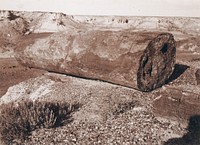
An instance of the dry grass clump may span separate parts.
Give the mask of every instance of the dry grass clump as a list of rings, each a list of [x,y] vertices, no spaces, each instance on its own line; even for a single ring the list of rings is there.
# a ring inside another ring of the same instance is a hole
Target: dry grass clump
[[[6,144],[10,144],[14,140],[22,140],[26,138],[30,133],[32,131],[39,128],[50,128],[59,126],[66,122],[66,121],[70,121],[70,113],[76,109],[77,109],[79,105],[71,105],[65,102],[43,102],[26,100],[17,104],[11,103],[4,105],[1,106],[0,119],[0,134],[1,140],[3,140]]]
[[[127,102],[123,102],[118,104],[114,112],[113,111],[113,115],[117,115],[125,113],[127,111],[132,109],[138,105],[138,102],[134,100],[133,101]]]

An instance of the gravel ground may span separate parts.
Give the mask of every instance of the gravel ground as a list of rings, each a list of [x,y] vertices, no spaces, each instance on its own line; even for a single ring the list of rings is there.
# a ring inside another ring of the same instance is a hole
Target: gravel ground
[[[153,101],[157,96],[160,90],[157,90],[151,93],[142,93],[137,90],[134,94],[135,98],[134,97],[135,102],[133,101],[120,105],[108,115],[107,120],[101,122],[81,121],[73,121],[61,127],[56,128],[52,129],[42,129],[36,130],[31,134],[26,141],[21,144],[28,145],[40,145],[44,144],[59,145],[69,145],[73,144],[88,145],[102,144],[117,145],[117,144],[122,145],[162,145],[170,139],[175,138],[180,138],[187,133],[187,122],[184,122],[176,120],[170,120],[166,118],[155,117],[152,112],[152,105]]]
[[[185,132],[182,125],[177,122],[175,122],[164,120],[158,120],[142,106],[138,106],[133,108],[132,109],[116,115],[116,114],[111,115],[109,119],[103,123],[87,123],[83,122],[75,123],[72,122],[64,126],[58,128],[52,129],[42,129],[32,132],[32,135],[22,144],[29,145],[34,145],[51,144],[51,145],[82,144],[92,145],[99,144],[107,144],[112,145],[116,144],[123,145],[161,145],[166,141],[171,138],[177,137],[181,137]]]

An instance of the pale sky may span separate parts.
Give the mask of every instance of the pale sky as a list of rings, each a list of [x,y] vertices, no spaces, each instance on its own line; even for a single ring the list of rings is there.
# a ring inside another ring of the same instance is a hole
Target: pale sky
[[[196,17],[200,17],[200,0],[0,0],[0,10],[8,10],[31,11],[44,11],[61,12],[65,13],[69,15],[113,15],[136,16],[179,16]]]

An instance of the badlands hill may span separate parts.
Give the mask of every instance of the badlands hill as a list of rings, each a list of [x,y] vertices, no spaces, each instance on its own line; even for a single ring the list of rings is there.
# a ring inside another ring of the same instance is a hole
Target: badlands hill
[[[175,17],[139,17],[133,16],[135,17],[126,16],[128,17],[116,16],[71,16],[61,13],[55,13],[33,12],[26,12],[4,11],[0,11],[0,27],[1,31],[0,40],[2,41],[1,45],[1,52],[5,51],[11,47],[12,47],[12,42],[10,43],[8,42],[13,41],[14,44],[16,40],[19,36],[35,33],[50,33],[62,31],[66,31],[71,28],[78,29],[107,29],[116,31],[121,30],[151,32],[169,32],[173,33],[173,35],[177,36],[176,40],[183,39],[186,37],[199,36],[200,28],[199,30],[200,24],[200,18]],[[190,49],[195,49],[194,47]],[[10,40],[11,38],[12,35],[12,40]],[[2,50],[3,48],[6,50]]]
[[[200,34],[200,18],[166,17],[133,17],[111,16],[70,16],[62,13],[40,12],[30,12],[0,11],[0,108],[11,102],[17,103],[25,99],[44,101],[58,101],[67,102],[73,105],[77,103],[81,105],[71,115],[72,120],[65,125],[55,128],[42,128],[32,131],[28,137],[24,140],[14,138],[13,142],[20,144],[111,144],[158,145],[162,144],[166,145],[181,144],[192,144],[196,145],[200,144],[200,135],[199,131],[200,113],[199,101],[200,91]],[[141,37],[142,41],[136,42],[144,45],[160,32],[169,32],[173,34],[177,44],[176,64],[175,69],[171,77],[164,86],[148,93],[141,92],[136,90],[96,80],[81,78],[50,72],[40,69],[21,66],[15,59],[16,52],[20,49],[34,44],[41,39],[57,36],[57,34],[67,33],[70,30],[78,31],[79,30],[108,30],[120,32],[132,32]]]

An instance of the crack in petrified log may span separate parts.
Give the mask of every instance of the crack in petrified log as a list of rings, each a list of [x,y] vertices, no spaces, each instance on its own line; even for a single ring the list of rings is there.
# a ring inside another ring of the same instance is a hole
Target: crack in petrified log
[[[35,40],[34,44],[26,45],[18,49],[16,55],[17,60],[22,64],[31,67],[41,68],[50,71],[86,78],[101,80],[141,90],[142,91],[150,91],[163,85],[173,72],[176,48],[175,47],[175,41],[172,34],[166,33],[160,34],[151,41],[152,37],[157,36],[153,33],[120,31],[90,30],[86,31],[84,30],[71,30],[73,31],[63,32],[53,34],[48,37],[37,40]],[[23,46],[23,44],[19,45]]]

